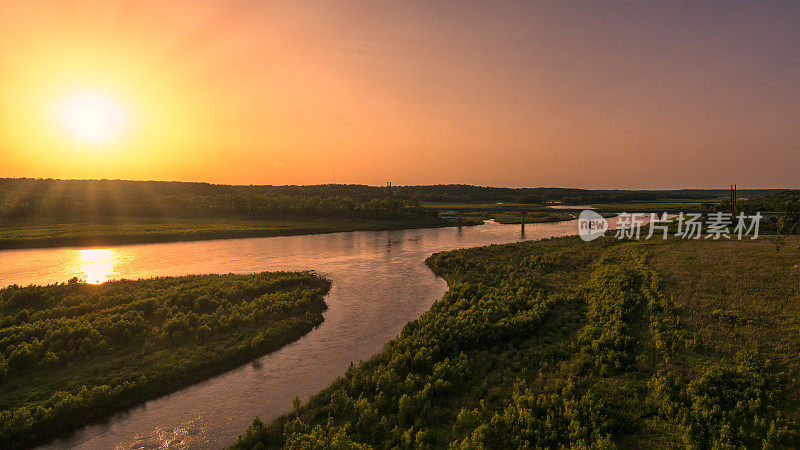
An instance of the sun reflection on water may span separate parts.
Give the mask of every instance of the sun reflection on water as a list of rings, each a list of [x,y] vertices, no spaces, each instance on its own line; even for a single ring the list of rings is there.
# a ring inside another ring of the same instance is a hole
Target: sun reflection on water
[[[87,283],[98,284],[108,281],[116,261],[117,257],[115,249],[90,249],[86,250],[78,250],[78,262],[79,270],[83,272],[83,278]]]

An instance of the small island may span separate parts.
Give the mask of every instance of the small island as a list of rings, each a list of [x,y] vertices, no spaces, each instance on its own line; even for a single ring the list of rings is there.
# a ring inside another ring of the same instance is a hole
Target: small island
[[[69,282],[44,286],[11,286],[0,290],[0,377],[3,393],[0,400],[0,447],[31,445],[106,416],[111,413],[229,370],[297,339],[321,323],[326,305],[323,298],[331,286],[328,280],[308,272],[266,272],[253,274],[197,275],[114,281],[93,285],[74,279]]]

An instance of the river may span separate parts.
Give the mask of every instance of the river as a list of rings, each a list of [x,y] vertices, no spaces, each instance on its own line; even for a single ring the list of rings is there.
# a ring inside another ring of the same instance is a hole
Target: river
[[[0,251],[0,286],[63,282],[75,276],[96,283],[111,279],[208,273],[245,273],[280,270],[313,270],[332,280],[332,288],[326,299],[328,306],[322,325],[293,343],[240,367],[202,382],[113,415],[103,422],[87,426],[48,444],[43,448],[216,448],[233,443],[257,415],[266,422],[291,409],[291,401],[297,394],[304,401],[344,372],[352,361],[366,360],[380,351],[385,342],[397,336],[406,323],[418,317],[443,295],[447,287],[445,281],[431,272],[424,263],[427,256],[437,251],[576,234],[576,221],[526,225],[523,234],[520,225],[502,225],[490,221],[483,225],[471,227],[335,233],[330,234],[131,245],[106,248],[67,248]]]

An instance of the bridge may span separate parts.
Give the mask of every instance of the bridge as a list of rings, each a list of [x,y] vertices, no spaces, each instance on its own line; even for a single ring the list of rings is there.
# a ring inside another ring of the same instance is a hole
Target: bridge
[[[696,209],[686,210],[669,209],[651,210],[645,210],[640,208],[636,210],[580,208],[560,207],[556,208],[544,207],[525,207],[503,206],[498,205],[497,207],[491,206],[460,206],[454,207],[440,206],[418,207],[408,208],[413,211],[428,211],[451,212],[456,213],[458,220],[458,226],[460,227],[462,223],[464,213],[470,212],[493,213],[516,213],[520,214],[521,233],[524,237],[525,229],[525,217],[527,213],[571,213],[576,220],[581,212],[588,209],[602,215],[618,214],[625,213],[650,215],[651,213],[660,215],[665,214],[672,215],[676,215],[682,212],[687,213],[699,213],[704,215],[720,211],[714,210],[700,210]]]

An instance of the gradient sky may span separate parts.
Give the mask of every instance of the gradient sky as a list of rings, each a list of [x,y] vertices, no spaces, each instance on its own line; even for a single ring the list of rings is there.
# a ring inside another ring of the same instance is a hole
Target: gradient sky
[[[507,186],[560,186],[605,188],[748,187],[800,187],[800,2],[674,1],[653,2],[303,1],[229,0],[28,0],[0,2],[0,176],[185,180],[240,184],[393,183],[398,184],[462,183]],[[108,96],[127,110],[131,124],[118,139],[99,146],[76,141],[55,123],[52,111],[63,97],[86,90]]]

